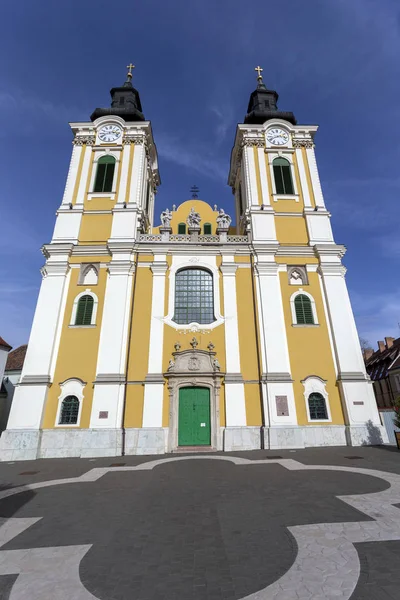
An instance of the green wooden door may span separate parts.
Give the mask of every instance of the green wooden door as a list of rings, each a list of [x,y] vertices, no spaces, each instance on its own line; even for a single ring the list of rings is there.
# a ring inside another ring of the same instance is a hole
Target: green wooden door
[[[179,412],[178,435],[178,446],[186,446],[211,445],[210,409],[210,393],[208,388],[189,387],[191,388],[181,388],[179,391]]]

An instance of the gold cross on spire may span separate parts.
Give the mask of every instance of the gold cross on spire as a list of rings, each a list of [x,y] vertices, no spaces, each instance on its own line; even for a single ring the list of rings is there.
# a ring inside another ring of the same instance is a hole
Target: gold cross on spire
[[[264,69],[259,66],[257,66],[254,70],[258,72],[257,80],[260,82],[262,82],[263,79],[261,74],[263,70]]]
[[[131,62],[126,68],[128,69],[127,77],[131,79],[132,77],[132,69],[136,68],[135,67]]]

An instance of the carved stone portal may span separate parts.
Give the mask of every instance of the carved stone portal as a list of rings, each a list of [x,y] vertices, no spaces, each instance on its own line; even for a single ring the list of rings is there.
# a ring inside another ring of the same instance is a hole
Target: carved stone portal
[[[167,380],[170,404],[169,409],[169,422],[168,451],[174,451],[178,448],[179,404],[179,392],[180,388],[196,386],[208,388],[210,392],[211,446],[218,450],[222,449],[222,445],[220,421],[220,392],[221,384],[224,374],[220,370],[220,366],[215,352],[195,348],[187,350],[172,352],[173,358],[169,364],[168,371],[163,375]]]

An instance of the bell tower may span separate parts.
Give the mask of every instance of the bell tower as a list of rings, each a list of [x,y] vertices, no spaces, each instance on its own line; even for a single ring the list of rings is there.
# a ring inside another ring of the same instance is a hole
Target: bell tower
[[[81,291],[87,269],[93,274],[88,291],[96,304],[98,291],[93,287],[106,274],[102,321],[95,355],[97,359],[94,389],[94,405],[105,389],[116,406],[120,391],[118,383],[124,362],[124,351],[109,353],[110,348],[123,348],[128,326],[127,313],[131,293],[134,268],[134,245],[140,235],[149,232],[153,223],[155,193],[160,182],[156,149],[150,122],[145,120],[139,94],[132,84],[133,64],[129,64],[125,84],[111,89],[111,107],[96,108],[88,121],[70,123],[73,136],[71,158],[63,197],[57,213],[52,240],[41,248],[46,260],[42,272],[43,277],[32,326],[28,349],[20,383],[14,397],[8,424],[8,436],[19,435],[21,430],[25,430],[30,440],[32,457],[36,456],[39,432],[46,418],[47,401],[55,387],[54,377],[59,364],[60,345],[67,344],[68,329],[72,327],[66,309],[77,285],[77,296]],[[106,271],[98,266],[107,257]],[[101,387],[97,383],[111,380],[110,385]],[[110,423],[116,418],[110,410]]]

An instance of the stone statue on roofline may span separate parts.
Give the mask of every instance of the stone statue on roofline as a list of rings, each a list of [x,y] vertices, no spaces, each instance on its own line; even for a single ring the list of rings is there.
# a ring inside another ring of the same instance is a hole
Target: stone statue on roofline
[[[189,228],[200,228],[201,217],[199,213],[195,211],[196,210],[192,207],[186,221]]]
[[[232,220],[230,216],[226,213],[225,212],[223,208],[221,208],[216,219],[218,226],[219,229],[225,229],[225,230],[229,229]]]
[[[170,228],[170,224],[172,219],[172,214],[169,210],[168,208],[162,212],[160,216],[160,218],[162,225],[163,228]]]

